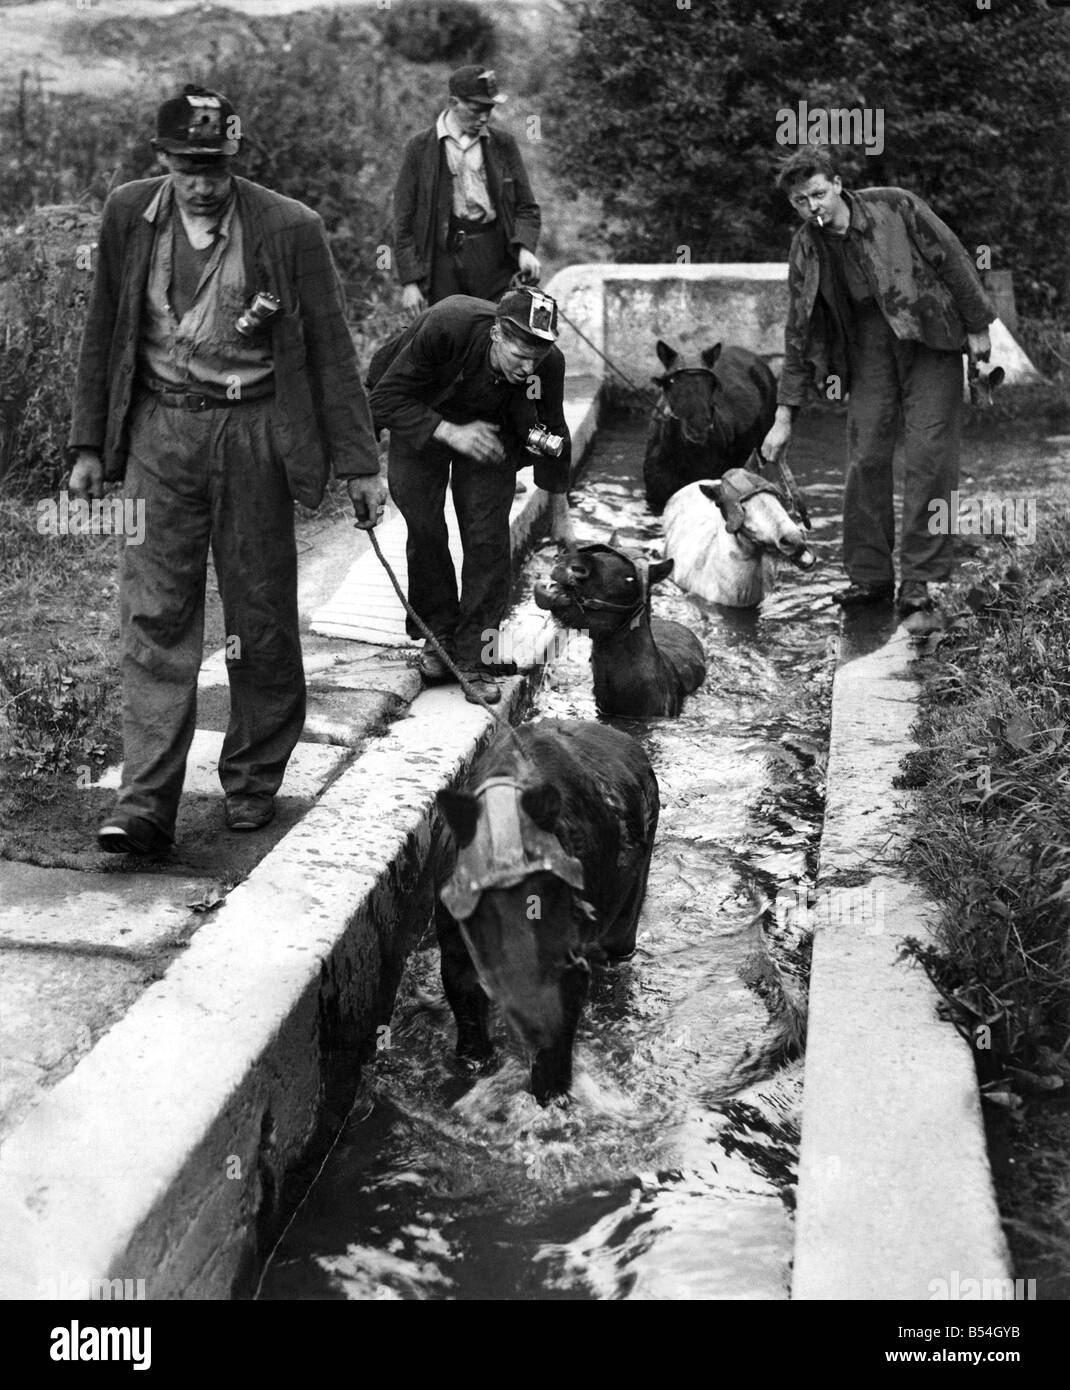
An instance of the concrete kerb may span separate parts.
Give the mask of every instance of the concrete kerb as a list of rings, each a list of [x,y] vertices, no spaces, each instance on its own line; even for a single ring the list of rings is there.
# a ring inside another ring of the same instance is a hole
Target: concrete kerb
[[[60,1082],[47,1092],[0,1149],[0,1298],[35,1298],[107,1279],[144,1279],[148,1298],[225,1298],[247,1289],[250,1273],[282,1221],[278,1195],[315,1137],[324,1095],[347,1085],[349,1099],[378,1024],[387,1020],[409,933],[427,921],[433,900],[424,869],[436,793],[459,778],[496,727],[486,710],[466,704],[457,686],[428,690],[331,783],[304,817],[228,896],[183,952]],[[587,380],[569,418],[578,459],[594,434],[597,406]],[[515,717],[526,699],[531,680],[523,676],[504,682],[501,710]],[[554,634],[544,615],[522,617],[529,649],[537,629],[545,652]],[[535,498],[522,511],[525,534],[537,523]]]
[[[841,664],[835,674],[825,817],[821,842],[818,896],[834,902],[862,896],[880,910],[827,912],[818,919],[812,960],[792,1298],[927,1300],[967,1279],[1008,1280],[1008,1254],[993,1190],[975,1072],[968,1045],[937,1012],[939,997],[923,971],[898,960],[900,942],[909,935],[925,941],[937,909],[896,865],[909,825],[902,805],[909,794],[892,787],[901,756],[911,746],[918,687],[910,673],[911,637],[902,627],[881,649]]]

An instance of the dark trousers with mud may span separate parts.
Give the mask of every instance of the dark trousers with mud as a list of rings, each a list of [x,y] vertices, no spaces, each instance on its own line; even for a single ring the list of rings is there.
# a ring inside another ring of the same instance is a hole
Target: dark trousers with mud
[[[851,388],[847,412],[848,460],[845,491],[843,555],[846,572],[853,582],[889,583],[894,580],[895,521],[892,464],[898,424],[902,418],[905,462],[904,494],[899,574],[903,581],[941,581],[949,578],[953,563],[953,536],[930,532],[930,501],[939,498],[950,504],[951,491],[957,487],[963,399],[962,353],[931,349],[919,342],[898,340],[877,307],[871,303],[859,309],[858,346],[852,361]]]
[[[515,469],[509,464],[489,465],[452,453],[436,441],[418,450],[392,437],[389,452],[389,487],[407,526],[408,599],[411,605],[435,635],[444,639],[461,669],[477,669],[489,640],[482,634],[499,629],[508,605],[511,580],[511,547],[509,517],[515,490]],[[444,509],[447,484],[451,487],[463,550],[460,593],[450,552]],[[407,630],[414,639],[422,636],[420,629],[407,617]]]
[[[292,502],[277,441],[278,419],[270,400],[194,413],[162,406],[150,396],[139,402],[132,418],[125,495],[144,502],[144,544],[124,546],[120,593],[122,644],[124,770],[118,806],[173,836],[188,754],[196,725],[197,680],[202,658],[207,558],[211,549],[224,613],[231,713],[217,768],[225,794],[274,795],[305,722],[305,691],[297,613],[297,571]]]

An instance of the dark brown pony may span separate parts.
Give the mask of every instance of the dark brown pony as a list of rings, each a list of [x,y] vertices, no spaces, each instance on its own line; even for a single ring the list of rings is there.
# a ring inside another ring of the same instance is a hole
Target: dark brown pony
[[[660,514],[670,496],[690,482],[720,478],[728,468],[744,466],[753,451],[761,445],[775,417],[776,384],[768,365],[758,356],[745,348],[716,345],[701,352],[697,357],[683,356],[659,339],[655,348],[666,373],[652,379],[661,388],[662,399],[652,419],[644,461],[644,479],[648,507]]]

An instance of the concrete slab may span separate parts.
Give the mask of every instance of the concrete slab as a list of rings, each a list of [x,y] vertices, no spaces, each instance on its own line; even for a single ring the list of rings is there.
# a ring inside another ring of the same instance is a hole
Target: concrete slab
[[[939,996],[922,971],[899,961],[900,943],[908,936],[926,939],[937,910],[897,866],[910,819],[906,795],[892,786],[917,712],[917,687],[909,668],[914,649],[902,627],[875,649],[863,637],[836,671],[818,896],[811,978],[793,1281],[794,1299],[927,1300],[957,1272],[962,1278],[1006,1279],[1008,1257],[993,1190],[974,1068],[968,1046],[938,1013]]]
[[[156,967],[89,954],[6,948],[0,950],[0,1075],[3,1079],[0,1141],[12,1132],[41,1095],[42,1081],[55,1082],[71,1071],[97,1040],[135,1001]]]
[[[302,742],[297,745],[288,764],[280,795],[312,800],[349,755],[347,749],[340,747],[331,748]],[[184,791],[185,796],[207,796],[218,798],[222,796],[217,767],[224,736],[219,730],[200,728],[195,733],[188,760]],[[121,784],[122,764],[106,770],[99,781],[93,785],[116,790]]]
[[[64,869],[47,869],[12,861],[4,865],[0,889],[0,946],[48,944],[54,947],[101,949],[137,955],[176,941],[192,915],[188,904],[201,901],[215,880],[202,877],[167,877],[156,874],[92,874]]]

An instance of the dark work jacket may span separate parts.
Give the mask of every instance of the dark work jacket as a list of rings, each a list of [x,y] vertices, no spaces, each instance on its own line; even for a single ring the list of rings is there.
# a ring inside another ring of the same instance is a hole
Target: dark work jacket
[[[420,450],[430,442],[434,431],[449,411],[449,399],[464,378],[472,379],[486,360],[497,307],[492,302],[460,295],[447,298],[420,313],[394,347],[392,358],[379,377],[376,358],[372,362],[370,401],[376,429],[390,428],[391,434]],[[532,374],[538,384],[533,393],[530,381],[513,386],[501,420],[503,441],[510,464],[517,469],[534,462],[534,484],[551,493],[568,491],[572,445],[563,410],[565,361],[556,345]],[[528,428],[538,422],[566,440],[560,460],[524,452],[521,439]]]
[[[308,507],[319,506],[332,464],[337,477],[379,473],[376,446],[354,346],[345,321],[342,293],[319,215],[300,203],[236,176],[237,212],[242,221],[247,297],[260,289],[274,294],[283,306],[270,325],[276,400],[283,422],[284,463],[292,497]],[[94,448],[102,453],[106,481],[120,480],[126,472],[128,421],[135,394],[144,295],[156,228],[142,216],[164,180],[156,178],[123,184],[112,193],[105,205],[94,278],[76,378],[69,448]]]
[[[965,351],[967,333],[981,333],[995,317],[995,310],[984,291],[972,259],[950,229],[920,197],[906,190],[887,186],[843,193],[852,214],[848,237],[858,237],[858,250],[879,307],[897,339],[918,341],[933,349]],[[785,336],[785,359],[778,389],[778,404],[800,405],[810,390],[824,391],[826,378],[835,371],[833,326],[820,295],[820,260],[816,238],[822,234],[806,222],[795,232],[789,255],[789,310]]]
[[[425,292],[429,286],[433,257],[446,252],[452,199],[452,178],[435,124],[408,140],[394,194],[394,215],[396,268],[401,284],[416,282]],[[488,125],[483,141],[485,175],[490,199],[503,228],[505,241],[514,255],[520,245],[535,253],[541,226],[541,217],[516,140],[508,133]]]

